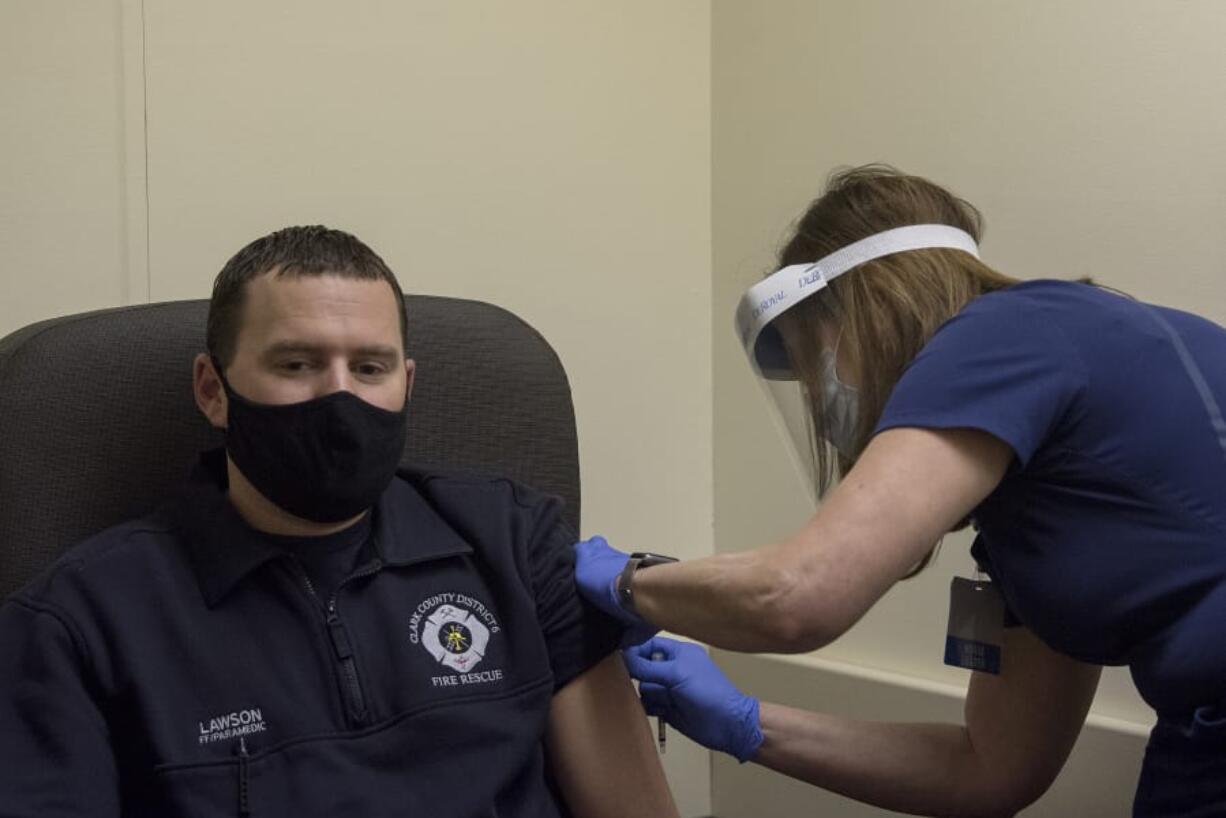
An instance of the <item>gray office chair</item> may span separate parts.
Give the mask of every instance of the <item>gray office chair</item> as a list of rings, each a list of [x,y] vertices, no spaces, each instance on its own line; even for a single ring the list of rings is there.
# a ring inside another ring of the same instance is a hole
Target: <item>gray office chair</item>
[[[0,339],[0,600],[24,584],[67,547],[93,533],[154,508],[177,489],[202,449],[221,445],[221,436],[200,416],[191,394],[191,360],[204,346],[206,301],[184,301],[102,310],[39,322]],[[576,432],[568,381],[556,354],[538,333],[510,312],[481,302],[439,297],[407,296],[409,353],[418,363],[403,462],[453,472],[500,474],[564,498],[566,520],[579,529],[580,490]]]

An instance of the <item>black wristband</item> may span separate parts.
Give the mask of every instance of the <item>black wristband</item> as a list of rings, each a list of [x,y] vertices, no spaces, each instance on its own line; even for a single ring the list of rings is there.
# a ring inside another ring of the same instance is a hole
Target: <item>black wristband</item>
[[[635,574],[639,569],[656,565],[677,562],[676,558],[664,555],[644,552],[636,552],[631,554],[619,577],[618,584],[618,601],[624,609],[637,614],[633,596],[633,579]]]

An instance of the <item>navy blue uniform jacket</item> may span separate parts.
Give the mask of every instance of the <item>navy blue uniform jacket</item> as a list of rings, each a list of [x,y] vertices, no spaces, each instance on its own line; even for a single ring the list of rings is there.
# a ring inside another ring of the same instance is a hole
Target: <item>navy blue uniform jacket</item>
[[[615,629],[580,601],[573,582],[573,533],[559,518],[560,502],[509,482],[400,472],[373,511],[373,541],[355,571],[327,599],[317,597],[299,563],[246,526],[229,505],[215,463],[198,469],[182,498],[148,517],[113,528],[73,548],[35,582],[6,601],[0,613],[0,815],[187,816],[255,815],[556,816],[568,814],[550,786],[542,738],[553,692],[615,649]]]

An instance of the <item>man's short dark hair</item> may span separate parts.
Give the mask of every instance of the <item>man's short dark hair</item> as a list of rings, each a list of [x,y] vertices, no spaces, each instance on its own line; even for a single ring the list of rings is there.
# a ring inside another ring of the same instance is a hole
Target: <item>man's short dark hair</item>
[[[403,292],[393,272],[373,250],[353,235],[342,231],[316,225],[287,227],[251,242],[229,260],[215,279],[207,320],[206,343],[208,352],[224,368],[232,363],[235,354],[247,282],[263,274],[274,271],[277,276],[309,276],[332,275],[344,278],[385,281],[391,286],[397,302],[402,342],[407,350],[407,326]]]

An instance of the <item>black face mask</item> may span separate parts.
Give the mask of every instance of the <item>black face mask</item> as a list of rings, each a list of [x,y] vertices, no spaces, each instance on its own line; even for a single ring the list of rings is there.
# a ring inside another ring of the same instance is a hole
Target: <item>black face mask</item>
[[[228,399],[228,423],[225,433],[226,451],[247,480],[274,504],[296,516],[321,523],[340,522],[351,518],[374,505],[390,482],[399,463],[406,437],[407,406],[398,413],[378,408],[343,390],[309,401],[282,405],[255,403],[235,393],[223,376],[221,380]]]

